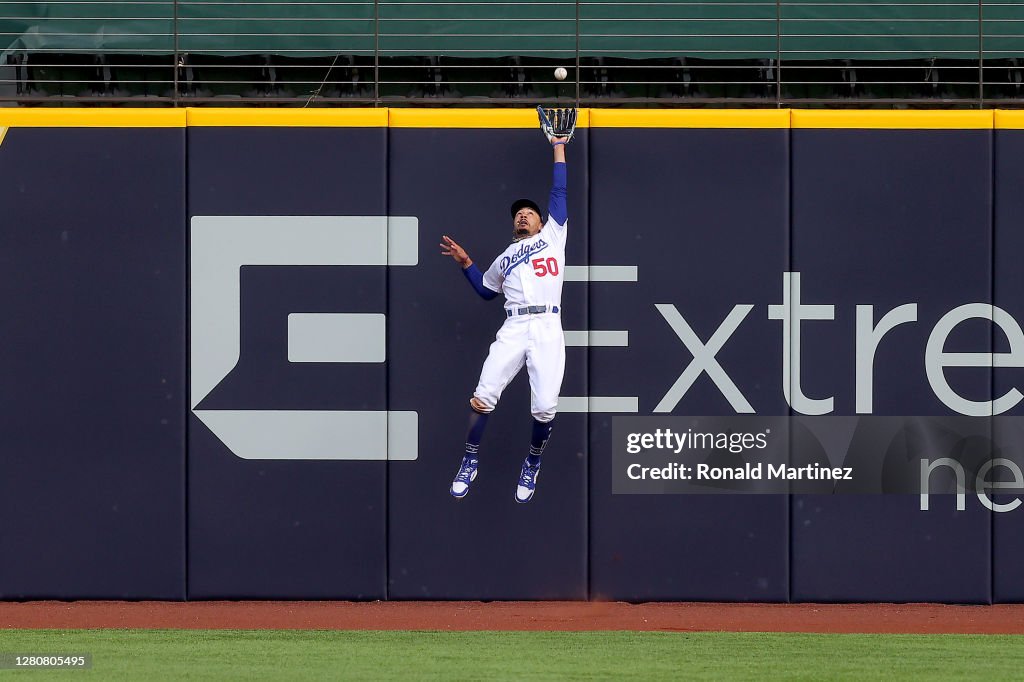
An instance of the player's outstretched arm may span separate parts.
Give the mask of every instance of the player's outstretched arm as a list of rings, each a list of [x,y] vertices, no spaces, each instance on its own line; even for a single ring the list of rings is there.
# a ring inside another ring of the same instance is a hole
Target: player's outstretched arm
[[[460,266],[464,274],[477,293],[486,300],[490,300],[496,297],[498,293],[487,287],[483,282],[483,275],[462,247],[447,235],[443,235],[440,245],[442,255],[452,257]]]
[[[569,138],[554,138],[551,142],[553,148],[554,166],[552,187],[549,199],[548,214],[558,225],[565,225],[567,220],[567,174],[565,156],[565,146]]]

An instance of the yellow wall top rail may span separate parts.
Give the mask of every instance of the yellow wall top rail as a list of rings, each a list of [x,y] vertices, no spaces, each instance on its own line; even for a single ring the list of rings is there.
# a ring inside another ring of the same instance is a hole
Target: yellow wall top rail
[[[534,108],[507,109],[281,108],[240,108],[0,108],[0,127],[132,127],[173,128],[196,127],[352,127],[522,129],[538,127]],[[663,128],[726,129],[731,128],[802,129],[1024,129],[1024,111],[1008,110],[893,110],[705,109],[580,109],[577,128]]]

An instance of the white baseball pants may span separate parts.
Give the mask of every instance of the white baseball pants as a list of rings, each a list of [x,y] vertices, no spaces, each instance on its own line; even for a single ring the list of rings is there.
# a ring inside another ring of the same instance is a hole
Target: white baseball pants
[[[525,364],[527,368],[531,387],[531,411],[536,421],[549,422],[555,417],[565,364],[565,347],[560,315],[555,312],[508,317],[499,330],[483,365],[478,385],[473,396],[490,411],[496,406],[503,391]]]

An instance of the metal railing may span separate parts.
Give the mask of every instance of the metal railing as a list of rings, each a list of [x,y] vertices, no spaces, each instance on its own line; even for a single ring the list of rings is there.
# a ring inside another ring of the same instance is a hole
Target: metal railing
[[[0,2],[0,102],[15,104],[152,103],[156,105],[255,104],[390,106],[573,103],[583,106],[793,106],[1013,106],[1024,101],[1024,0],[870,0],[826,2],[810,0],[637,0],[526,0],[522,2],[383,0],[318,0],[237,2],[228,0],[76,0]],[[552,75],[558,66],[567,68],[570,78],[560,82]]]

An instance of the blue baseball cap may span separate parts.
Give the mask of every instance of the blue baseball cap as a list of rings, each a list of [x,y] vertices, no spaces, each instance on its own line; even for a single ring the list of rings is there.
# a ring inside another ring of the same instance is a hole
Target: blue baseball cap
[[[533,201],[527,198],[522,198],[512,202],[510,209],[511,216],[514,218],[519,211],[523,208],[528,208],[534,211],[543,219],[543,214],[537,204]]]

